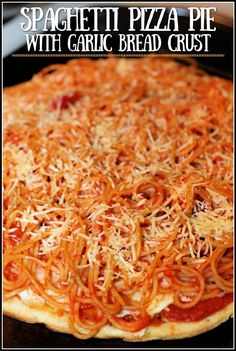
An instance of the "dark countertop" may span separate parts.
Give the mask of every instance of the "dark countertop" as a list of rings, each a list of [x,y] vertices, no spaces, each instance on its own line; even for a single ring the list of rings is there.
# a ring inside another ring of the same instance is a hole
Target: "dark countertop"
[[[65,349],[70,348],[108,348],[106,349],[113,348],[152,348],[169,349],[175,348],[184,349],[201,348],[205,349],[212,348],[233,348],[233,319],[231,319],[212,330],[200,335],[188,339],[176,340],[160,340],[138,343],[125,342],[118,339],[114,339],[104,340],[96,339],[80,340],[70,335],[55,332],[51,331],[44,326],[39,324],[28,324],[8,317],[4,317],[3,324],[3,344],[4,348],[38,348],[42,349],[51,348],[61,348]]]

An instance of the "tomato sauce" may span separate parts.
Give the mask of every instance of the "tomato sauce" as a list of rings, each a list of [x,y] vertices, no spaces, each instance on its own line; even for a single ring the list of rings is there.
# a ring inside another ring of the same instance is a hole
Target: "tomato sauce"
[[[221,297],[215,297],[207,300],[201,301],[191,308],[183,309],[173,304],[169,305],[167,309],[162,312],[162,316],[166,318],[167,320],[172,321],[188,321],[192,322],[201,320],[224,308],[233,301],[233,294],[228,293]]]
[[[77,102],[81,97],[81,96],[82,95],[77,92],[73,93],[72,93],[65,95],[64,95],[53,100],[52,105],[53,110],[57,110],[58,108],[63,109],[65,109]]]
[[[8,127],[5,132],[4,141],[6,143],[14,144],[16,145],[20,142],[21,142],[23,138],[22,139],[22,135],[20,135],[18,131],[12,129],[8,129]]]
[[[79,313],[81,318],[87,321],[93,322],[96,323],[100,321],[102,319],[103,315],[100,311],[95,308],[93,304],[87,303],[82,303],[80,306]]]
[[[9,281],[16,281],[18,277],[18,273],[16,272],[14,272],[14,266],[12,262],[11,262],[5,267],[4,272],[4,274],[5,278]]]
[[[23,235],[23,233],[21,229],[22,228],[16,227],[15,231],[10,234],[12,235],[9,235],[9,240],[12,246],[15,246],[21,239]]]

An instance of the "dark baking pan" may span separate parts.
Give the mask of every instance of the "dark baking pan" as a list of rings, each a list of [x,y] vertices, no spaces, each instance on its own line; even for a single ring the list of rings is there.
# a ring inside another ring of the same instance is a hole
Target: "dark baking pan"
[[[138,342],[134,343],[122,341],[118,339],[101,340],[99,339],[79,340],[70,335],[58,333],[51,331],[41,324],[28,324],[8,317],[4,317],[3,322],[3,344],[4,348],[41,348],[59,348],[63,349],[76,348],[85,348],[89,349],[100,348],[135,348],[171,349],[216,348],[233,348],[233,320],[231,319],[212,330],[197,336],[191,338],[180,340],[159,340],[146,342],[142,343]],[[211,74],[217,75],[231,80],[233,76],[233,28],[224,24],[216,23],[216,27],[211,44],[211,52],[218,53],[224,53],[225,57],[211,57],[197,58],[196,60],[199,66]],[[9,56],[3,60],[3,78],[4,86],[10,86],[28,80],[42,68],[50,64],[67,62],[68,58],[49,57],[19,58]],[[127,8],[120,8],[120,17],[122,21],[120,24],[120,28],[123,33],[127,33],[128,17]],[[187,19],[181,10],[179,20],[183,28],[187,27]],[[26,46],[19,50],[15,53],[27,53]],[[116,48],[113,53],[117,53]]]

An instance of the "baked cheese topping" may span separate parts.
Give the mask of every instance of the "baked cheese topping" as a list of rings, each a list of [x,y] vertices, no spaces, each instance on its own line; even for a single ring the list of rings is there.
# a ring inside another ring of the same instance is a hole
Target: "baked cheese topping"
[[[4,299],[17,295],[25,302],[36,299],[57,309],[69,312],[71,333],[82,338],[93,336],[105,323],[135,333],[148,325],[170,304],[186,309],[194,306],[200,301],[232,292],[233,257],[232,252],[232,185],[232,83],[217,77],[209,76],[192,66],[186,66],[171,60],[154,58],[132,59],[109,59],[101,60],[71,60],[65,65],[53,65],[36,74],[31,81],[15,87],[5,89],[4,96],[4,279]]]

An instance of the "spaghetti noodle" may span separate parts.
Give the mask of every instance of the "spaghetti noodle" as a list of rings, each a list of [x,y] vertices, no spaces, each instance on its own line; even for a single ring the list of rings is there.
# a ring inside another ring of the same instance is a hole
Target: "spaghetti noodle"
[[[30,305],[46,305],[56,310],[58,314],[68,313],[70,332],[80,338],[93,337],[106,323],[130,332],[136,332],[153,323],[158,315],[163,321],[175,318],[179,309],[185,311],[184,316],[196,306],[203,306],[204,301],[231,294],[233,290],[232,185],[232,82],[204,74],[192,66],[187,67],[171,60],[151,58],[137,59],[110,59],[93,61],[88,59],[72,60],[64,65],[55,65],[45,68],[29,82],[5,90],[4,103],[5,124],[4,145],[4,248],[3,267],[4,299],[17,296]],[[147,313],[158,295],[171,296],[173,314],[167,310]],[[25,291],[32,295],[32,299],[24,299]]]

